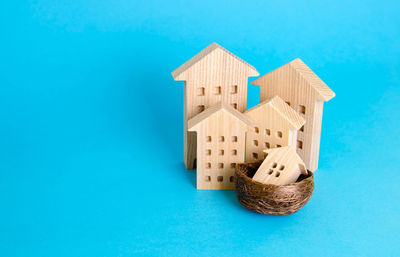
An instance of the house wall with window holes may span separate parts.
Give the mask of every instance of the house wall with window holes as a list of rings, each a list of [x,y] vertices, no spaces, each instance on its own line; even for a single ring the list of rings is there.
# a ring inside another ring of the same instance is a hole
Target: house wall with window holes
[[[278,96],[275,96],[246,111],[244,114],[252,120],[255,127],[254,131],[248,132],[246,140],[246,162],[255,162],[264,160],[266,154],[262,151],[266,149],[285,146],[292,146],[295,150],[297,139],[297,130],[301,128],[305,123],[305,119],[302,117]]]
[[[318,167],[319,150],[323,108],[323,103],[334,97],[335,93],[308,67],[299,59],[295,60],[257,79],[251,83],[260,87],[260,102],[277,95],[281,97],[284,101],[299,113],[306,121],[305,125],[298,131],[296,146],[298,153],[305,163],[307,168],[311,171],[315,171]]]
[[[304,163],[293,147],[288,146],[284,147],[264,150],[266,157],[265,159],[258,169],[252,179],[261,183],[279,185],[283,185],[295,182],[301,174],[307,174],[306,168]]]
[[[248,77],[259,76],[259,74],[255,68],[215,43],[213,43],[192,58],[174,71],[172,72],[173,80],[184,81],[184,161],[187,169],[193,169],[196,156],[196,134],[192,132],[188,132],[187,122],[196,115],[202,112],[208,108],[220,102],[223,102],[242,112],[246,109],[247,99],[247,87]]]
[[[197,115],[188,121],[188,129],[193,132],[197,132],[197,189],[213,189],[226,190],[234,189],[234,183],[233,179],[235,167],[237,163],[243,163],[245,159],[245,144],[246,132],[253,130],[254,128],[251,120],[228,104],[221,102]]]

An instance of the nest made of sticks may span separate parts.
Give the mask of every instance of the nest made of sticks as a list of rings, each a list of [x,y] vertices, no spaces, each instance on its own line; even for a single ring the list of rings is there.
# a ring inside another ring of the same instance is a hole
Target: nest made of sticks
[[[264,184],[253,180],[252,178],[260,165],[261,165],[261,161],[257,163],[250,163],[240,164],[236,166],[236,191],[239,202],[246,208],[250,210],[264,214],[279,215],[288,215],[296,212],[306,204],[311,197],[314,187],[314,180],[312,172],[307,171],[308,175],[301,175],[296,182],[285,185]]]

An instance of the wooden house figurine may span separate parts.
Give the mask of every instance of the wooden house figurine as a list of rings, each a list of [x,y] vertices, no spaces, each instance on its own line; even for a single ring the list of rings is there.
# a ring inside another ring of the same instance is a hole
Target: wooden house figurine
[[[297,153],[293,147],[287,146],[286,147],[276,148],[264,150],[267,156],[255,174],[252,179],[258,182],[266,184],[283,185],[295,182],[301,174],[307,174],[306,167],[303,161]]]
[[[302,117],[278,96],[273,97],[273,98],[266,100],[243,113],[252,120],[255,127],[254,131],[248,132],[246,139],[246,162],[256,162],[264,159],[264,154],[263,150],[266,149],[285,146],[291,146],[296,150],[297,136],[297,131],[304,125],[305,121],[303,117]]]
[[[245,140],[246,132],[253,129],[252,121],[243,114],[228,104],[220,102],[197,115],[188,121],[188,129],[192,132],[197,132],[197,189],[234,189],[234,183],[233,179],[235,167],[237,163],[243,163],[245,156]]]
[[[308,67],[299,59],[295,60],[277,69],[262,76],[251,83],[260,87],[260,102],[277,95],[281,97],[284,101],[299,113],[306,119],[305,125],[299,130],[297,138],[297,151],[310,171],[315,171],[318,167],[318,162],[322,119],[323,107],[323,103],[334,97],[335,93]]]
[[[187,131],[187,122],[195,116],[210,107],[220,102],[223,102],[230,105],[241,112],[245,111],[247,102],[247,89],[248,77],[258,76],[259,74],[256,69],[216,43],[213,43],[186,62],[174,71],[172,73],[174,80],[180,81],[184,81],[184,161],[187,169],[193,169],[196,157],[196,134]]]

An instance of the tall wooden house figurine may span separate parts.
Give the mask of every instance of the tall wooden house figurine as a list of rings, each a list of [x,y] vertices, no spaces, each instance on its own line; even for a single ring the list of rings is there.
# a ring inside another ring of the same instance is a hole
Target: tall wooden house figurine
[[[187,169],[193,169],[196,157],[196,137],[195,133],[186,131],[188,127],[187,122],[196,115],[202,112],[208,108],[220,102],[223,102],[230,105],[241,112],[245,111],[247,102],[247,89],[248,77],[258,76],[259,74],[256,69],[216,43],[213,43],[193,57],[174,71],[172,73],[174,80],[180,81],[184,81],[184,161]]]
[[[291,146],[296,150],[297,138],[297,131],[305,124],[305,119],[302,117],[278,96],[276,96],[271,99],[266,100],[254,107],[246,111],[244,114],[254,122],[255,130],[247,133],[246,142],[246,162],[256,162],[264,159],[264,154],[263,150],[266,149],[285,146]]]
[[[252,179],[261,183],[279,185],[283,185],[295,182],[301,174],[307,174],[306,168],[304,163],[293,147],[288,146],[279,148],[269,149],[264,151],[267,155],[265,159],[255,174]]]
[[[299,59],[295,60],[257,79],[251,83],[260,87],[260,102],[277,95],[281,97],[284,101],[299,113],[306,119],[306,123],[299,131],[297,141],[297,151],[305,163],[307,168],[311,171],[315,171],[318,167],[318,162],[322,119],[323,107],[323,103],[334,97],[335,93],[308,67]]]
[[[220,102],[197,115],[188,121],[188,129],[192,132],[197,132],[197,189],[234,189],[234,183],[233,179],[235,167],[237,163],[243,163],[245,156],[245,142],[246,132],[254,128],[251,120],[230,105]]]

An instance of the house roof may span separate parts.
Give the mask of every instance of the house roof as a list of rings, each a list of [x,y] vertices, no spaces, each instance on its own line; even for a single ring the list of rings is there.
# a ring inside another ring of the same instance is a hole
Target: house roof
[[[288,65],[294,69],[295,69],[297,73],[305,79],[308,83],[319,95],[324,101],[328,101],[335,96],[335,94],[317,75],[302,61],[298,58],[294,60],[275,70],[273,71],[276,71]],[[251,84],[259,86],[260,81],[266,76],[269,76],[270,72],[251,82]]]
[[[225,111],[234,117],[239,121],[243,123],[252,128],[254,127],[253,125],[253,121],[237,110],[228,104],[221,102],[209,108],[195,116],[188,121],[188,129],[190,130],[196,126],[196,125],[201,123],[206,120],[214,114],[220,111]]]
[[[178,81],[180,75],[185,71],[192,67],[195,64],[201,60],[206,56],[212,52],[217,49],[219,49],[223,51],[229,55],[233,57],[238,61],[244,64],[250,68],[253,72],[250,76],[259,76],[259,74],[257,70],[252,66],[232,53],[227,50],[221,46],[214,42],[183,64],[175,70],[172,73],[173,78]]]
[[[261,111],[263,106],[268,105],[275,109],[283,118],[287,120],[290,125],[295,129],[297,130],[301,128],[305,123],[306,122],[304,118],[302,117],[292,108],[284,101],[278,96],[266,100],[255,106],[250,109],[246,110],[245,114],[252,112]]]
[[[285,158],[279,158],[288,162],[292,162],[301,164],[305,167],[304,161],[301,158],[296,151],[294,147],[290,146],[283,146],[285,147],[272,148],[263,150],[264,153],[270,154],[274,153],[274,157],[275,156],[277,155],[287,157]],[[268,158],[267,156],[266,160]]]

